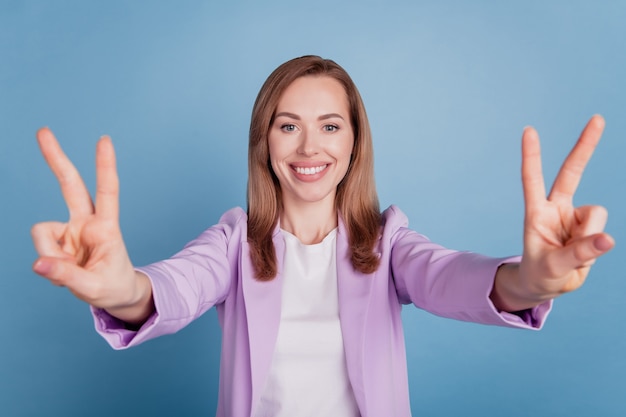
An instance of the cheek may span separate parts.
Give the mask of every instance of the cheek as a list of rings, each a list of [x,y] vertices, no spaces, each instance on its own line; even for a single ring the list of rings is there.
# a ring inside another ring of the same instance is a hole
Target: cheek
[[[280,148],[276,146],[275,142],[270,140],[268,144],[269,160],[272,167],[275,171],[277,162],[281,159],[280,154]]]
[[[354,140],[351,138],[347,138],[346,140],[338,143],[335,150],[335,154],[337,157],[337,159],[349,165],[351,159],[354,146]]]
[[[274,174],[281,182],[283,177],[282,173],[284,170],[284,166],[281,162],[284,156],[281,152],[281,148],[276,146],[275,142],[269,141],[268,147],[269,155],[269,163]]]
[[[285,158],[292,151],[289,147],[289,142],[285,140],[285,138],[278,137],[272,138],[271,135],[268,139],[268,149],[270,161],[279,161]]]
[[[280,166],[277,160],[274,158],[272,153],[270,153],[269,162],[270,167],[274,174],[275,175],[278,177],[280,177]]]

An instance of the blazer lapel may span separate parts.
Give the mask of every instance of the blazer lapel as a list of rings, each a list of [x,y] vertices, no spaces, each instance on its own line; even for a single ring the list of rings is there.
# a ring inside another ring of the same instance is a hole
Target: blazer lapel
[[[339,311],[340,320],[349,378],[357,401],[361,408],[364,403],[365,393],[364,394],[363,363],[364,334],[373,279],[373,275],[364,274],[354,269],[350,259],[350,251],[347,231],[340,216],[339,221],[337,244],[337,268]]]
[[[281,313],[283,262],[286,247],[278,225],[273,236],[278,268],[277,275],[273,280],[266,282],[257,281],[254,277],[254,272],[249,255],[249,247],[247,242],[242,243],[243,247],[241,263],[241,273],[248,330],[251,367],[252,395],[252,413],[256,409],[270,369],[278,333]],[[363,357],[364,336],[368,307],[374,276],[361,273],[354,269],[351,262],[347,231],[340,215],[339,218],[336,253],[338,288],[339,315],[349,378],[356,398],[360,406],[364,403]]]
[[[250,260],[248,242],[243,242],[243,247],[241,263],[242,269],[241,275],[243,284],[243,293],[245,305],[249,339],[249,346],[251,366],[252,398],[251,406],[253,413],[258,403],[269,373],[275,347],[280,321],[282,294],[282,271],[284,252],[284,240],[277,225],[273,236],[273,240],[277,258],[278,271],[276,276],[273,280],[265,282],[259,281],[254,278],[254,270]]]

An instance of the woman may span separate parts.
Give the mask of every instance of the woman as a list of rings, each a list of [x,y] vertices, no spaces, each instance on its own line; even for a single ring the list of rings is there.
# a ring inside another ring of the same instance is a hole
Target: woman
[[[33,240],[40,256],[33,269],[56,284],[64,286],[91,305],[98,331],[116,350],[129,347],[163,334],[175,332],[215,305],[223,332],[218,416],[332,415],[337,416],[410,416],[404,340],[400,314],[402,304],[410,303],[442,316],[488,324],[540,329],[555,296],[581,287],[594,260],[614,246],[613,239],[603,231],[608,213],[600,206],[573,207],[572,198],[583,170],[601,135],[604,123],[601,117],[593,116],[565,162],[547,199],[542,176],[537,132],[525,128],[522,140],[522,176],[525,202],[524,249],[522,258],[497,259],[444,249],[407,228],[407,218],[394,206],[380,214],[374,185],[371,135],[363,103],[349,75],[335,63],[312,55],[288,61],[276,69],[261,88],[252,113],[249,149],[248,211],[233,209],[171,259],[134,270],[125,248],[118,223],[118,181],[111,139],[103,137],[97,145],[97,185],[95,207],[78,173],[47,128],[37,132],[42,153],[58,179],[71,216],[67,223],[43,223],[33,226]]]

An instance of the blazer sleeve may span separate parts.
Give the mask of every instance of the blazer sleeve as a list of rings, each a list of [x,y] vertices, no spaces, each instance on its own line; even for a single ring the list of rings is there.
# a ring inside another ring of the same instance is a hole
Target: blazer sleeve
[[[391,272],[399,299],[403,304],[412,303],[420,308],[442,317],[485,324],[532,329],[541,329],[552,306],[552,301],[545,302],[531,309],[513,313],[497,310],[489,298],[494,282],[496,272],[499,266],[505,263],[519,262],[521,257],[493,258],[474,253],[450,250],[432,242],[424,236],[408,228],[407,218],[397,207],[391,206],[383,215],[385,223],[383,234],[383,241],[390,242],[390,258]]]
[[[161,335],[175,333],[200,316],[211,307],[224,301],[229,292],[233,273],[238,257],[237,243],[246,227],[246,214],[240,207],[226,212],[218,224],[208,229],[169,259],[138,268],[137,270],[147,275],[151,282],[155,307],[155,311],[138,330],[131,329],[122,321],[112,316],[102,309],[91,307],[97,332],[115,349],[125,349]]]

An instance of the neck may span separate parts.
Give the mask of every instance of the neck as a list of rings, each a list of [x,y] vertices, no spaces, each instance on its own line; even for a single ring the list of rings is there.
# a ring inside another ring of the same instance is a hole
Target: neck
[[[323,201],[312,203],[288,204],[284,204],[282,212],[280,216],[280,227],[284,230],[296,236],[303,244],[313,244],[320,243],[331,231],[337,227],[338,222],[337,213],[334,204],[334,199],[328,199],[331,201]]]

